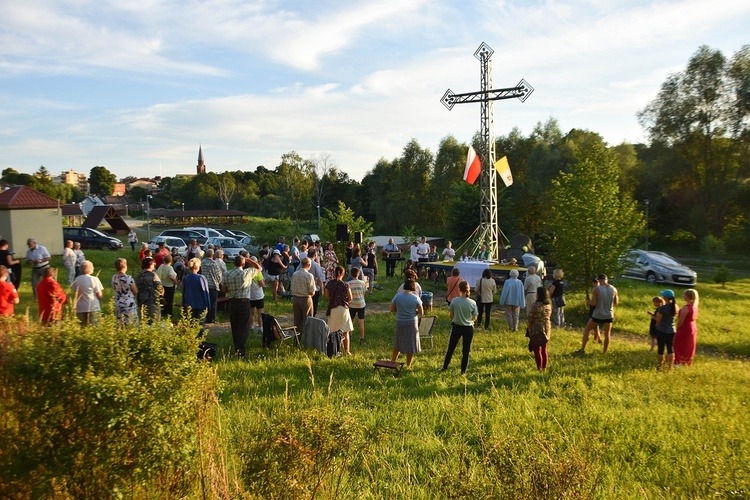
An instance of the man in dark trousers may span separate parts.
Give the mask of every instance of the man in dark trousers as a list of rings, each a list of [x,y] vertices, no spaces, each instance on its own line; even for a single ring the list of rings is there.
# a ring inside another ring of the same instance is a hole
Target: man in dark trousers
[[[222,288],[229,300],[229,313],[232,336],[236,354],[241,358],[246,357],[246,345],[251,324],[251,308],[250,303],[251,285],[254,277],[260,272],[261,266],[256,262],[247,259],[239,254],[234,260],[235,268],[227,272],[223,277]],[[243,268],[247,262],[249,267]]]

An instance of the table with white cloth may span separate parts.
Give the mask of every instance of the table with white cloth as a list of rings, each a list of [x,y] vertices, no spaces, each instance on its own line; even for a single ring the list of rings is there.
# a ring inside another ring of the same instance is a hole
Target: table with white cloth
[[[521,273],[525,272],[526,268],[523,267],[492,263],[484,261],[438,261],[436,262],[422,262],[418,263],[418,267],[428,267],[434,270],[438,269],[445,271],[449,276],[451,271],[454,267],[460,269],[460,276],[468,282],[473,289],[485,269],[489,269],[495,278],[499,276],[502,281],[509,275],[510,271],[514,269]]]
[[[460,277],[461,277],[468,282],[472,289],[474,288],[477,282],[482,276],[484,270],[489,269],[489,263],[481,261],[460,261],[455,264],[454,268],[460,269]]]

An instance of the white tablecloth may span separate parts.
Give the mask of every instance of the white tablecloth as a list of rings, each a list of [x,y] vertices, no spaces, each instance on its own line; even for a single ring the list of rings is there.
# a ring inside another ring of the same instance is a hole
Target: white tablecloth
[[[460,277],[467,281],[472,289],[474,289],[477,281],[480,279],[484,270],[489,268],[489,264],[487,262],[473,261],[458,261],[454,267],[460,269]]]

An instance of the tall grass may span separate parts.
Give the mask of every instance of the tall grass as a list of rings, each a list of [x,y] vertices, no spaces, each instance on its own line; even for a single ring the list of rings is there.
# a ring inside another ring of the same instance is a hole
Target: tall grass
[[[615,283],[621,294],[610,352],[605,355],[593,344],[585,357],[575,357],[586,316],[582,292],[570,292],[567,319],[575,328],[554,330],[549,346],[550,366],[545,374],[538,373],[522,333],[509,333],[495,305],[490,330],[476,332],[468,374],[462,377],[456,358],[448,372],[439,374],[450,326],[445,304],[436,299],[433,314],[437,315],[435,347],[417,355],[413,368],[400,377],[371,369],[375,360],[390,357],[395,322],[391,313],[373,314],[372,309],[386,308],[399,281],[379,280],[384,289],[366,297],[371,308],[366,319],[366,345],[352,344],[353,356],[333,359],[286,345],[278,349],[261,349],[259,334],[251,335],[247,361],[221,357],[213,365],[221,382],[216,391],[206,390],[201,419],[186,430],[197,435],[201,471],[192,490],[218,498],[260,497],[285,498],[459,498],[641,498],[747,498],[750,494],[750,425],[747,404],[750,399],[750,374],[746,358],[750,352],[747,323],[749,280],[732,281],[723,290],[719,285],[700,284],[699,351],[695,366],[660,374],[647,342],[650,298],[663,288],[621,279]],[[290,302],[268,303],[267,310],[285,320],[291,316]],[[210,334],[227,352],[231,352],[231,338],[226,330]],[[422,283],[425,290],[445,290],[442,284]],[[103,283],[113,271],[102,271]],[[114,260],[110,252],[100,258]]]

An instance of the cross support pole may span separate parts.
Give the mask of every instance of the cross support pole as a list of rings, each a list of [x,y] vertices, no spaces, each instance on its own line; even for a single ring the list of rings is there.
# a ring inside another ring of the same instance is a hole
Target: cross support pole
[[[479,244],[487,243],[491,259],[499,261],[500,243],[500,232],[498,220],[497,193],[497,176],[494,166],[496,158],[494,128],[494,101],[515,98],[520,99],[523,103],[534,90],[523,78],[516,87],[499,89],[492,89],[492,68],[491,57],[494,52],[486,43],[482,43],[473,55],[480,61],[481,69],[481,91],[455,94],[449,88],[440,100],[450,111],[455,104],[481,102],[481,123],[480,132],[482,143],[480,149],[480,154],[484,164],[480,174],[480,216],[479,226],[476,236]]]

